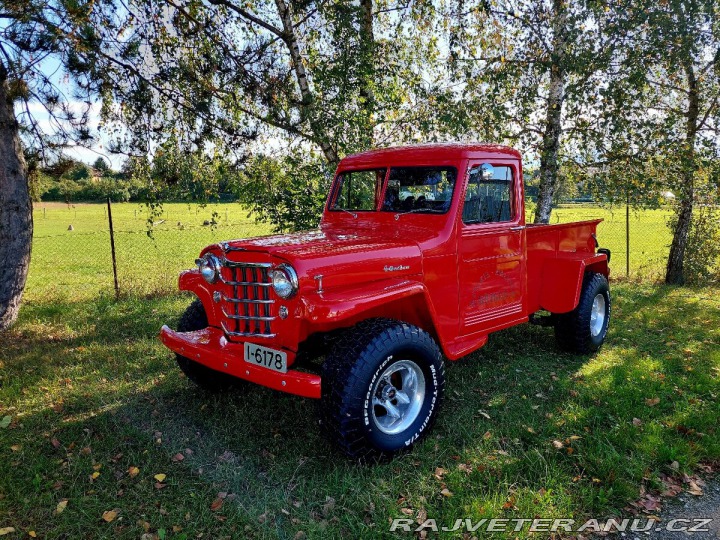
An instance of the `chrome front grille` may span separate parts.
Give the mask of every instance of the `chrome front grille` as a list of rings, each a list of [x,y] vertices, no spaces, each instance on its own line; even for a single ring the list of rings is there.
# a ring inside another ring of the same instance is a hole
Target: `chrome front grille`
[[[221,280],[225,287],[225,292],[221,294],[220,302],[224,319],[221,323],[224,331],[229,338],[236,337],[257,337],[270,338],[275,336],[272,330],[272,321],[276,318],[273,314],[273,305],[276,301],[270,298],[270,289],[272,285],[270,275],[271,263],[236,262],[222,258]]]

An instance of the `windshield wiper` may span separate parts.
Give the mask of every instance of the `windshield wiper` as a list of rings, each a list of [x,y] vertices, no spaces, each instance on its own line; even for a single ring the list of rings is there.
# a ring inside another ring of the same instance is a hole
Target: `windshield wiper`
[[[423,212],[436,213],[445,213],[446,210],[441,209],[427,208],[417,208],[402,212],[397,212],[395,215],[395,219],[398,220],[400,215],[415,213]]]

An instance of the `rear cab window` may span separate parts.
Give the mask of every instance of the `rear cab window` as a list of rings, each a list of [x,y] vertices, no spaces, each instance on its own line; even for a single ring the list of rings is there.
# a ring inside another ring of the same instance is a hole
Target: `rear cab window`
[[[391,167],[390,172],[381,210],[386,212],[405,213],[409,212],[418,213],[446,213],[450,208],[457,178],[457,170],[453,167],[446,167]]]

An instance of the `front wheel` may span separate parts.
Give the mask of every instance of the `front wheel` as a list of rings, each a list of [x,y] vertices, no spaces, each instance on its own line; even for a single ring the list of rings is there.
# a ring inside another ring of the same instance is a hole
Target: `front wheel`
[[[570,313],[556,315],[555,333],[558,344],[562,349],[582,354],[589,354],[597,351],[603,343],[607,334],[611,311],[611,303],[608,280],[604,275],[596,273],[587,273],[584,279],[578,306]]]
[[[197,362],[179,354],[175,354],[178,365],[187,378],[202,388],[210,392],[218,392],[230,389],[238,383],[234,378],[217,371],[211,369]],[[180,332],[185,332],[201,330],[208,326],[207,315],[201,302],[198,298],[190,304],[180,319],[177,330]]]
[[[437,415],[444,388],[445,375],[441,352],[431,336],[419,328],[397,321],[385,319],[375,319],[361,323],[341,337],[323,364],[321,414],[330,436],[348,456],[362,460],[388,457],[414,444],[429,431]]]

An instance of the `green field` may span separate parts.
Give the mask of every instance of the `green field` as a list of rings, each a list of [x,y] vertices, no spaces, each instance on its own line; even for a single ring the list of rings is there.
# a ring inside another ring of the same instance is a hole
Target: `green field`
[[[39,538],[189,539],[416,538],[415,533],[389,533],[392,518],[435,519],[440,526],[452,526],[455,519],[514,518],[605,518],[618,515],[642,493],[659,494],[668,475],[689,490],[682,477],[720,461],[720,402],[720,289],[655,286],[650,281],[613,284],[613,320],[606,345],[591,358],[557,352],[550,328],[525,325],[492,335],[488,346],[462,360],[448,363],[446,398],[433,432],[410,453],[376,466],[358,466],[336,452],[315,421],[315,402],[257,387],[222,395],[209,395],[188,383],[156,336],[161,324],[174,324],[191,298],[175,292],[175,273],[191,263],[203,245],[220,239],[264,233],[236,206],[222,206],[219,213],[230,222],[213,231],[200,225],[209,213],[172,204],[155,244],[145,237],[141,206],[115,205],[124,296],[113,300],[107,233],[103,232],[103,208],[97,205],[51,206],[36,209],[36,241],[27,296],[17,325],[0,336],[0,525],[16,529],[6,538],[26,538],[31,531]],[[543,538],[526,530],[498,537]],[[459,533],[443,532],[429,537],[457,538]],[[665,235],[664,228],[648,225],[647,231]],[[579,209],[558,211],[583,219]]]
[[[236,204],[208,205],[204,207],[182,203],[166,203],[162,214],[153,230],[153,239],[147,236],[148,211],[146,205],[125,203],[112,205],[118,273],[121,291],[126,294],[146,295],[176,290],[177,276],[181,270],[192,267],[202,247],[222,240],[269,234],[269,226],[256,224],[244,208]],[[82,204],[40,203],[35,205],[34,216],[35,229],[31,269],[27,289],[27,299],[43,298],[76,299],[94,297],[100,292],[110,294],[113,289],[112,259],[106,206],[102,204]],[[219,215],[217,227],[203,226],[203,222],[212,219],[214,211]],[[71,224],[74,230],[67,230]]]
[[[630,277],[656,279],[663,275],[672,235],[667,223],[673,212],[669,209],[653,209],[635,210],[631,209],[629,218],[630,240]],[[624,207],[608,208],[601,208],[591,205],[569,205],[562,205],[553,212],[552,223],[603,218],[604,221],[599,225],[597,236],[602,247],[610,248],[612,252],[611,267],[614,276],[626,276],[627,251],[626,246],[626,211]]]
[[[269,234],[270,226],[257,224],[239,204],[220,204],[203,207],[181,203],[166,203],[161,220],[153,229],[153,240],[147,236],[147,207],[137,204],[126,203],[112,205],[120,290],[125,294],[147,295],[175,291],[178,271],[192,266],[200,250],[207,245],[223,240]],[[44,298],[70,299],[91,298],[99,293],[111,293],[113,288],[112,265],[106,206],[101,204],[84,204],[38,203],[34,212],[35,234],[32,263],[27,290],[28,300]],[[662,274],[670,240],[670,234],[665,222],[670,213],[666,210],[647,210],[631,214],[631,276],[657,278]],[[602,246],[610,248],[613,253],[611,267],[614,276],[625,276],[625,209],[614,210],[578,205],[561,207],[554,212],[552,222],[601,218],[605,220],[599,227],[598,236]],[[203,222],[212,218],[213,211],[219,216],[217,227],[203,226]]]

